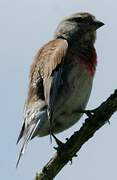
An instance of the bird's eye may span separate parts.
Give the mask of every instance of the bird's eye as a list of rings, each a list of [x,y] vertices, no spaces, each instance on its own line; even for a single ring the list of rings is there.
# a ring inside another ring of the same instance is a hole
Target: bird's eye
[[[86,21],[89,23],[93,21],[93,20],[90,16],[86,18]]]
[[[77,21],[77,22],[87,24],[92,24],[93,20],[92,17],[89,16],[84,18],[79,18]]]
[[[78,18],[75,18],[75,21],[79,22],[79,23],[84,21],[84,18],[80,17],[76,17]]]
[[[91,17],[89,16],[87,17],[75,17],[68,20],[70,21],[79,23],[83,23],[87,24],[88,22],[88,24],[92,22],[93,21]]]
[[[74,17],[76,18],[72,18],[71,21],[78,22],[80,23],[81,21],[82,23],[84,18],[80,17]]]
[[[83,18],[81,17],[73,17],[75,18],[70,18],[69,21],[76,22],[80,22],[78,23],[83,22]]]

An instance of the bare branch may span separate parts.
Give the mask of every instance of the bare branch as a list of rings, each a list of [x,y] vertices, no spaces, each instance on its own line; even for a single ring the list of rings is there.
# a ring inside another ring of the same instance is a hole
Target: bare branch
[[[115,91],[106,101],[102,103],[99,107],[92,111],[93,113],[90,114],[90,117],[87,118],[82,126],[79,131],[75,132],[67,141],[68,142],[64,143],[62,147],[58,149],[58,150],[55,154],[50,160],[43,168],[41,172],[36,174],[35,180],[52,180],[60,171],[69,161],[72,161],[72,158],[76,156],[76,154],[80,149],[84,143],[90,139],[98,129],[102,127],[107,121],[108,123],[110,118],[117,110],[117,90],[115,90]]]

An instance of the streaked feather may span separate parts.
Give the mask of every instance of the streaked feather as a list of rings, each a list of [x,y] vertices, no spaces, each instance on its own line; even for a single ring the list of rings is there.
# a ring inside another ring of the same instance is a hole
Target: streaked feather
[[[40,106],[37,109],[38,113],[41,112],[44,107],[47,106],[48,118],[49,123],[50,121],[50,125],[51,127],[52,119],[52,113],[56,99],[58,90],[57,90],[61,80],[61,72],[63,61],[67,51],[68,45],[67,41],[62,39],[57,39],[51,41],[41,48],[35,57],[34,61],[31,67],[30,74],[29,78],[30,80],[28,95],[24,111],[24,120],[21,131],[18,138],[17,142],[17,144],[22,137],[23,137],[23,143],[16,166],[17,167],[21,158],[21,157],[24,153],[28,143],[34,135],[40,121],[41,121],[41,117],[39,114],[38,119],[37,121],[36,119],[37,117],[35,112],[31,112],[33,113],[33,117],[29,117],[32,115],[31,114],[30,112],[28,116],[27,115],[31,106],[33,109],[35,104],[37,101],[37,105],[41,100]],[[58,65],[60,65],[61,66],[57,69]]]

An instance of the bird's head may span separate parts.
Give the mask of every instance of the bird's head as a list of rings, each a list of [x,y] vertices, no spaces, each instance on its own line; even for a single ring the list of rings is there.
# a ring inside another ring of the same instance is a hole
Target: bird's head
[[[64,38],[71,42],[72,41],[77,41],[77,40],[82,43],[86,42],[90,42],[94,43],[96,38],[96,30],[102,26],[104,25],[104,23],[100,21],[98,21],[92,14],[85,12],[81,12],[83,13],[76,13],[69,16],[63,19],[58,26],[55,32],[54,38]]]

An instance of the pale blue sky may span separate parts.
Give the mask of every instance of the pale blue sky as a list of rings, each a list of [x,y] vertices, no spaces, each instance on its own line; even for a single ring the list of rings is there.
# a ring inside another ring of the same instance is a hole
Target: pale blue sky
[[[113,4],[111,0],[100,0],[96,1],[92,0],[33,0],[0,0],[0,77],[0,107],[1,113],[0,140],[1,144],[0,153],[0,179],[19,180],[29,180],[33,179],[35,172],[43,167],[46,161],[47,162],[54,152],[53,148],[54,144],[50,144],[49,137],[41,138],[36,138],[31,142],[30,142],[27,150],[19,165],[19,167],[16,171],[15,167],[17,156],[19,152],[20,146],[16,146],[16,141],[20,130],[22,118],[22,112],[24,101],[26,96],[28,80],[28,75],[29,67],[32,61],[32,58],[39,47],[51,39],[56,26],[63,17],[72,13],[80,11],[87,11],[92,13],[99,19],[103,21],[106,25],[98,30],[96,45],[98,57],[98,65],[93,86],[91,97],[87,108],[89,109],[97,107],[98,105],[110,95],[117,86],[117,17],[117,5],[115,1]],[[116,139],[117,135],[117,113],[110,119],[112,120],[110,125],[106,124],[102,129],[98,131],[94,137],[84,145],[79,153],[77,158],[74,158],[72,166],[68,164],[55,179],[58,180],[70,180],[74,179],[85,180],[101,180],[105,179],[108,180],[112,179],[113,180],[117,179],[117,143]],[[57,136],[62,140],[71,135],[74,131],[78,129],[80,122],[65,132],[64,132]]]

